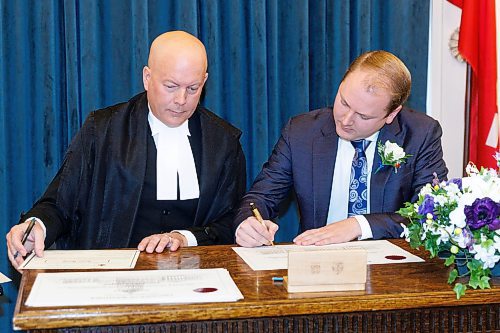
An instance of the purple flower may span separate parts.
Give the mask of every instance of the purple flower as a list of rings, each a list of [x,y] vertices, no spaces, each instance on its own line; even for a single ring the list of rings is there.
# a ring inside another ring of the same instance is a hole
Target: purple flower
[[[421,204],[418,209],[418,214],[419,214],[423,216],[422,223],[426,220],[426,215],[429,213],[433,215],[434,218],[435,216],[433,212],[434,210],[434,199],[431,195],[426,194]]]
[[[464,238],[464,244],[467,249],[471,250],[474,243],[473,236],[471,232],[467,229],[465,227],[462,231],[462,234]]]
[[[500,204],[495,202],[489,198],[483,198],[481,199],[476,199],[471,206],[465,206],[464,212],[466,217],[466,222],[470,227],[472,229],[478,229],[486,225],[491,231],[495,230],[500,229]]]
[[[462,179],[460,178],[454,178],[450,180],[446,183],[448,184],[453,183],[457,185],[460,190],[462,190]]]
[[[440,185],[439,184],[440,182],[436,172],[434,172],[433,175],[434,177],[432,181],[432,186]]]

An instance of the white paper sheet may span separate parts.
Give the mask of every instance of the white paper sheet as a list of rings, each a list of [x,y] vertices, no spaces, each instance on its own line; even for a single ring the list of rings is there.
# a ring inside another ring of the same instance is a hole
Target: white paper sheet
[[[11,279],[4,275],[4,274],[0,272],[0,283],[4,283],[12,281],[11,280]]]
[[[123,271],[87,272],[42,273],[38,274],[25,305],[34,307],[47,306],[64,306],[134,304],[181,303],[230,302],[244,298],[226,269],[219,268],[215,269],[165,270]]]
[[[25,261],[20,265],[19,269],[129,269],[134,268],[140,253],[139,250],[130,249],[128,250],[46,250],[43,257],[38,257],[33,253],[27,257]]]
[[[367,264],[374,264],[404,263],[415,262],[422,262],[424,260],[385,240],[374,240],[372,241],[362,241],[328,245],[322,246],[306,246],[288,245],[264,246],[255,248],[233,247],[233,249],[254,271],[259,270],[265,270],[288,269],[288,251],[315,251],[329,249],[339,249],[362,248],[367,251]]]

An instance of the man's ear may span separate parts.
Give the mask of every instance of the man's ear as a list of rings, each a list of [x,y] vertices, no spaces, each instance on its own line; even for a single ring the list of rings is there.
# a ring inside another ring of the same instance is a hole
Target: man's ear
[[[144,88],[146,91],[148,90],[149,82],[151,75],[151,71],[148,66],[144,66],[143,71],[143,82]]]
[[[401,110],[402,109],[402,105],[400,105],[390,113],[389,114],[386,118],[385,124],[391,124],[394,119]]]

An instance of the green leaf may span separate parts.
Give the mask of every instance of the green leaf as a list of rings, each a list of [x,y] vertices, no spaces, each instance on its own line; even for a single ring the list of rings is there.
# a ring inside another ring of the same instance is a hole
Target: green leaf
[[[480,277],[479,279],[478,272],[476,271],[471,271],[471,273],[468,285],[476,290],[479,285],[480,283]]]
[[[492,246],[494,245],[494,243],[493,239],[488,239],[484,241],[481,244],[482,247],[487,249]]]
[[[439,250],[436,239],[439,237],[437,235],[433,235],[429,233],[427,233],[427,237],[424,244],[426,249],[430,252],[430,257],[432,258],[436,257]]]
[[[460,299],[461,296],[465,295],[465,292],[467,288],[466,285],[461,284],[463,283],[456,283],[453,289],[456,294],[457,299]]]
[[[490,284],[489,283],[490,277],[486,276],[482,276],[480,280],[479,286],[481,289],[490,288]]]
[[[448,283],[449,284],[453,283],[456,279],[458,275],[458,273],[457,269],[453,269],[449,274]]]
[[[385,157],[387,158],[385,158],[387,163],[390,164],[394,163],[393,162],[393,154],[394,156],[393,152],[388,153]]]
[[[453,255],[451,255],[447,258],[445,262],[445,266],[447,266],[447,267],[453,264],[454,264],[455,260],[455,255],[451,254]],[[450,283],[449,281],[448,283]]]

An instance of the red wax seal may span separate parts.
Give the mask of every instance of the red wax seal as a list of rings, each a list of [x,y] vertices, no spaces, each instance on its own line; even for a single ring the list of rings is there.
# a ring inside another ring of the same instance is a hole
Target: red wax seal
[[[214,292],[218,290],[217,288],[198,288],[193,290],[196,292],[203,293],[207,293]]]
[[[407,258],[405,256],[397,255],[389,255],[384,257],[387,259],[392,260],[402,260]]]

